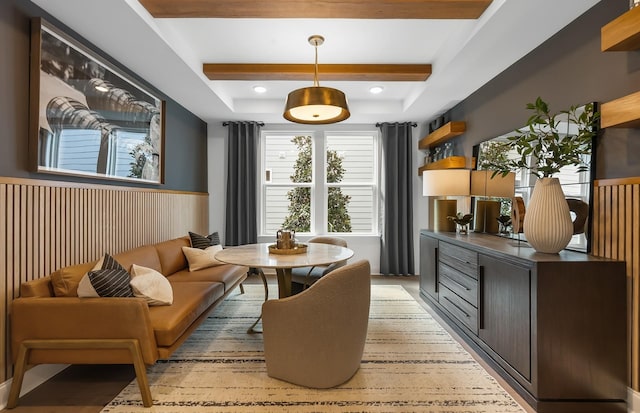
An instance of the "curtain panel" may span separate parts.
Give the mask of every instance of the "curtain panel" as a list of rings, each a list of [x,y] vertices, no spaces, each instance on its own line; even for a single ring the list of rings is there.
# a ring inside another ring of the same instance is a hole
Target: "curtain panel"
[[[246,121],[242,122],[225,122],[228,127],[227,152],[227,167],[225,245],[232,246],[257,243],[257,218],[258,214],[257,185],[257,171],[258,149],[261,123]]]
[[[413,221],[412,166],[412,122],[404,123],[384,123],[378,124],[381,130],[382,147],[383,205],[383,215],[381,245],[380,272],[386,275],[415,275],[414,264]]]

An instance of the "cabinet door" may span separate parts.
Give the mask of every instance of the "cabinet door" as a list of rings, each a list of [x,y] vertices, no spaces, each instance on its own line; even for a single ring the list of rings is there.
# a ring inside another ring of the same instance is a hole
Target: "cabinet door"
[[[421,234],[420,239],[420,289],[425,293],[432,297],[437,301],[438,297],[438,240]]]
[[[528,380],[531,380],[531,321],[530,298],[530,269],[505,262],[498,259],[480,254],[479,259],[479,274],[480,278],[479,335],[481,339],[497,353],[512,367]]]

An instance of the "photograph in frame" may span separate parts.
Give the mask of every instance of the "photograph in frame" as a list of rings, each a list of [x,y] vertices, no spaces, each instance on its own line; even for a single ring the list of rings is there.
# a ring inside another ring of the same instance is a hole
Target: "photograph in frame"
[[[84,46],[41,18],[36,18],[32,20],[31,61],[30,159],[36,171],[40,172],[122,180],[144,183],[163,184],[164,102],[137,82],[122,73]]]

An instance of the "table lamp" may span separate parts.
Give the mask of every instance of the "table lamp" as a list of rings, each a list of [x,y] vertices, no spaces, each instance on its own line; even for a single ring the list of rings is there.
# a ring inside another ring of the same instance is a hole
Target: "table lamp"
[[[423,171],[423,196],[469,196],[470,192],[470,175],[471,171],[467,169],[442,169],[440,170],[429,170]],[[457,199],[438,199],[435,201],[434,216],[434,231],[455,231],[456,227],[455,222],[447,219],[447,216],[455,216],[457,212]]]
[[[514,196],[515,186],[515,174],[511,172],[504,176],[499,173],[492,177],[495,171],[489,170],[475,170],[471,172],[471,187],[470,192],[472,196],[485,197],[499,197],[510,198]],[[500,215],[500,201],[483,199],[476,199],[476,206],[474,212],[474,232],[499,233],[499,224],[497,219]]]

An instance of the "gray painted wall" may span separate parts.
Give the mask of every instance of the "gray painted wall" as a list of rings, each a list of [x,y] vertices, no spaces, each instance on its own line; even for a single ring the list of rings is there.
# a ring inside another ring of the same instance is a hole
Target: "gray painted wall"
[[[98,183],[112,185],[151,187],[159,187],[154,185],[137,184],[125,181],[105,180],[36,173],[29,170],[28,156],[29,63],[30,18],[41,16],[90,47],[88,43],[80,38],[77,34],[54,19],[32,3],[24,0],[1,0],[0,5],[0,75],[0,89],[2,93],[0,100],[0,176],[65,181]],[[132,73],[123,66],[98,50],[91,48],[101,56],[154,92],[166,102],[165,135],[165,184],[158,188],[164,189],[199,192],[207,192],[207,127],[206,123]]]
[[[525,123],[529,115],[524,105],[540,96],[549,103],[553,111],[567,109],[572,105],[594,101],[602,103],[640,91],[640,51],[626,52],[600,52],[600,28],[628,10],[628,2],[617,0],[603,0],[553,37],[496,77],[451,110],[450,119],[467,121],[467,132],[457,139],[456,146],[462,147],[466,156],[471,156],[473,145],[490,138],[512,131]],[[599,139],[596,163],[596,179],[640,176],[640,129],[605,129]]]

